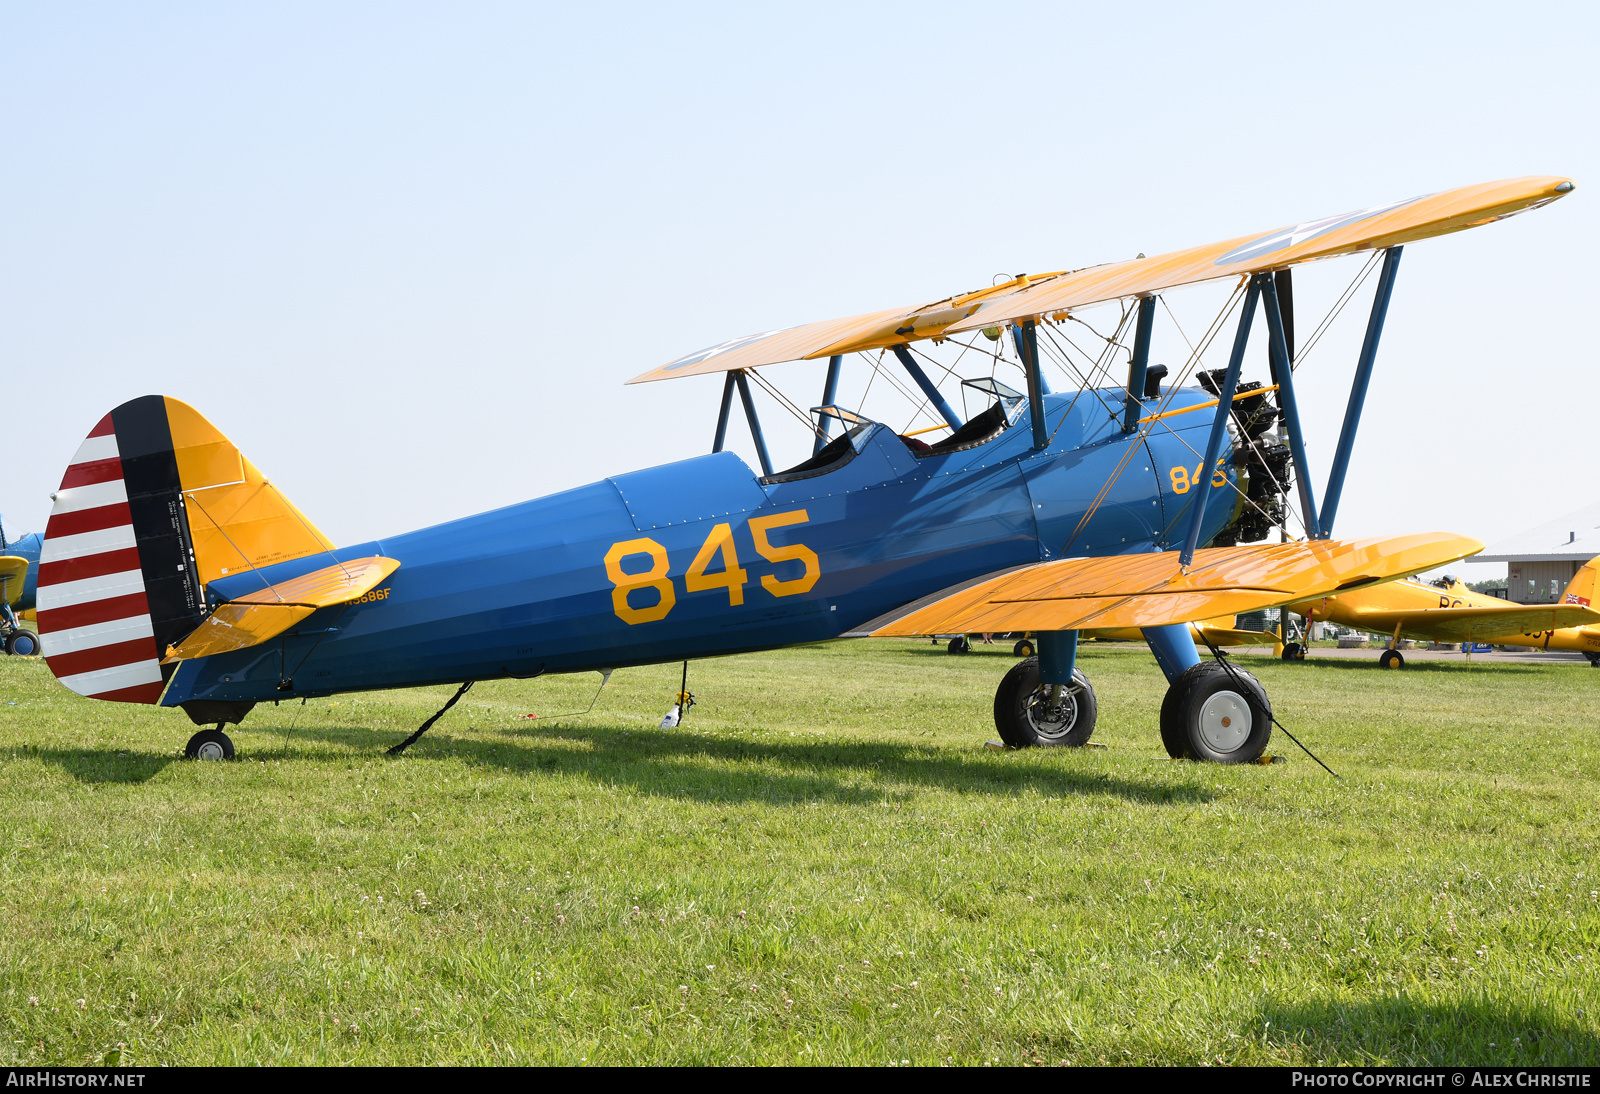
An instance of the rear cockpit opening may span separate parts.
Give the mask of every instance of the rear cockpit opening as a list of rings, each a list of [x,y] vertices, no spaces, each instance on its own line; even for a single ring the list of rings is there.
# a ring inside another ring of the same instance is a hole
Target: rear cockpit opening
[[[961,381],[963,404],[967,404],[968,391],[990,405],[986,409],[974,416],[944,439],[931,445],[903,437],[918,458],[926,458],[975,448],[997,437],[1014,423],[1018,410],[1025,401],[1023,394],[990,377]]]
[[[765,485],[795,481],[822,475],[843,467],[853,459],[867,435],[877,423],[843,407],[830,405],[811,408],[811,413],[818,421],[814,428],[819,439],[830,433],[835,423],[844,425],[844,432],[818,449],[811,458],[782,472],[760,478],[759,482]]]

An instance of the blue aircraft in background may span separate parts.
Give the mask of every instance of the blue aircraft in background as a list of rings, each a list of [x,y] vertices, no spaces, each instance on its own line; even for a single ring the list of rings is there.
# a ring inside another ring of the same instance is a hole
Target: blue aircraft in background
[[[1169,682],[1160,722],[1171,755],[1225,762],[1256,760],[1272,735],[1271,705],[1257,680],[1222,658],[1202,662],[1187,623],[1396,579],[1480,551],[1478,541],[1438,533],[1343,543],[1329,538],[1403,243],[1487,222],[1555,200],[1573,187],[1566,179],[1537,177],[1464,188],[1150,259],[1017,279],[929,304],[741,338],[677,360],[634,381],[725,372],[713,452],[418,531],[337,549],[218,429],[183,401],[151,395],[117,406],[89,432],[57,490],[38,568],[38,621],[51,671],[74,692],[99,699],[181,707],[202,730],[188,744],[190,757],[227,758],[234,749],[224,730],[262,701],[404,686],[459,684],[449,704],[391,752],[411,744],[477,681],[693,660],[850,636],[1029,630],[1040,651],[1008,671],[995,694],[995,726],[1009,745],[1083,745],[1095,727],[1097,699],[1075,656],[1080,628],[1140,627]],[[1365,250],[1382,268],[1332,474],[1320,507],[1308,481],[1293,384],[1292,264]],[[1198,370],[1204,340],[1171,384],[1148,360],[1158,292],[1224,276],[1236,285],[1213,330],[1238,311],[1226,369]],[[749,388],[761,364],[828,357],[822,404],[801,416],[816,439],[809,460],[774,471]],[[1060,349],[1053,330],[1082,307],[1124,302],[1105,360],[1129,339],[1127,384],[1051,393],[1040,360]],[[845,356],[890,353],[941,420],[932,430],[900,431],[836,401]],[[925,369],[924,341],[972,350],[991,375],[946,379],[976,412],[964,420]],[[741,398],[762,473],[724,448],[734,395]],[[1256,312],[1265,314],[1268,384],[1240,380]],[[1002,334],[1008,331],[1027,392],[1012,390],[994,376]],[[1286,527],[1290,485],[1298,494],[1300,541],[1259,542]]]
[[[7,655],[33,656],[40,651],[39,635],[21,625],[21,616],[35,609],[35,598],[42,537],[37,533],[25,533],[9,539],[5,531],[3,517],[0,517],[0,646]]]

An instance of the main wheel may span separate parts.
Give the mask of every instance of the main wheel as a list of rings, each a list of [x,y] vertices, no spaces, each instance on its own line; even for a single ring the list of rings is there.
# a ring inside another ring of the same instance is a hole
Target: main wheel
[[[1271,706],[1264,689],[1249,672],[1214,661],[1205,661],[1184,671],[1170,686],[1162,704],[1160,721],[1163,743],[1171,757],[1229,763],[1252,762],[1264,752],[1271,737]]]
[[[1596,668],[1600,668],[1600,653],[1585,653],[1585,655],[1592,667]]]
[[[1404,667],[1405,660],[1402,654],[1393,648],[1384,650],[1379,659],[1380,666],[1386,669],[1399,669]]]
[[[1015,656],[1022,658],[1027,658],[1032,657],[1037,653],[1033,641],[1025,637],[1015,643],[1013,651]]]
[[[38,654],[41,647],[38,635],[31,631],[25,630],[17,630],[5,639],[5,649],[8,654],[20,656],[34,656]]]
[[[1287,661],[1303,661],[1305,657],[1305,649],[1304,645],[1298,642],[1285,643],[1281,656],[1282,660]]]
[[[1083,670],[1075,668],[1071,686],[1041,684],[1038,658],[1029,657],[1010,668],[998,687],[994,702],[994,720],[1002,740],[1011,747],[1055,746],[1080,747],[1088,743],[1097,719],[1097,699]]]
[[[964,654],[970,652],[970,643],[966,636],[959,635],[951,638],[947,646],[947,652],[951,654]]]
[[[235,754],[234,746],[230,738],[219,728],[201,730],[192,736],[185,749],[186,758],[193,760],[232,760]]]

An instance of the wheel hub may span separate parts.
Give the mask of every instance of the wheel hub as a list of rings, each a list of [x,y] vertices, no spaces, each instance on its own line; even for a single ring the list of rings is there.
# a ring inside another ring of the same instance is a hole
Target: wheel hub
[[[1242,747],[1249,737],[1253,727],[1250,707],[1242,696],[1232,690],[1222,690],[1211,695],[1203,702],[1199,715],[1199,733],[1206,745],[1219,754],[1226,755]]]
[[[225,751],[220,743],[213,741],[208,741],[199,746],[196,752],[196,758],[200,760],[207,760],[220,761],[225,759]]]
[[[1070,733],[1078,719],[1077,689],[1059,685],[1044,685],[1034,695],[1027,707],[1027,717],[1035,732],[1043,739],[1057,739]]]

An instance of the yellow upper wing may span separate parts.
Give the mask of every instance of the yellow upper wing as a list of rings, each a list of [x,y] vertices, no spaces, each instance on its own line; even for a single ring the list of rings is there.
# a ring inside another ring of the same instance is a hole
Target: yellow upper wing
[[[942,336],[946,329],[972,315],[984,301],[998,299],[1064,275],[1062,270],[1043,274],[1023,275],[995,286],[942,299],[930,304],[889,309],[840,319],[828,320],[738,338],[694,352],[629,380],[629,384],[723,371],[886,347]]]
[[[1600,625],[1600,611],[1577,605],[1521,605],[1509,603],[1503,606],[1467,606],[1413,610],[1395,609],[1363,610],[1348,614],[1349,626],[1391,634],[1398,625],[1403,634],[1454,641],[1532,634],[1548,630]]]
[[[950,326],[954,332],[1027,317],[1063,317],[1071,309],[1224,277],[1244,275],[1365,250],[1380,249],[1483,225],[1556,200],[1575,187],[1571,180],[1558,177],[1523,177],[1459,188],[1150,258],[1126,261],[1088,269],[980,306],[970,318]]]
[[[859,627],[851,636],[890,636],[1016,630],[1074,630],[1096,628],[1160,626],[1249,611],[1398,578],[1481,552],[1482,542],[1441,532],[1379,539],[1247,545],[1199,550],[1187,573],[1178,565],[1178,552],[1061,560],[1022,567],[917,601]]]
[[[632,384],[886,347],[1029,318],[1063,319],[1071,309],[1219,278],[1233,277],[1359,251],[1383,248],[1482,225],[1555,200],[1575,188],[1570,179],[1543,176],[1518,178],[1463,187],[1148,258],[1026,277],[918,307],[897,308],[734,339],[686,356],[631,379]]]

